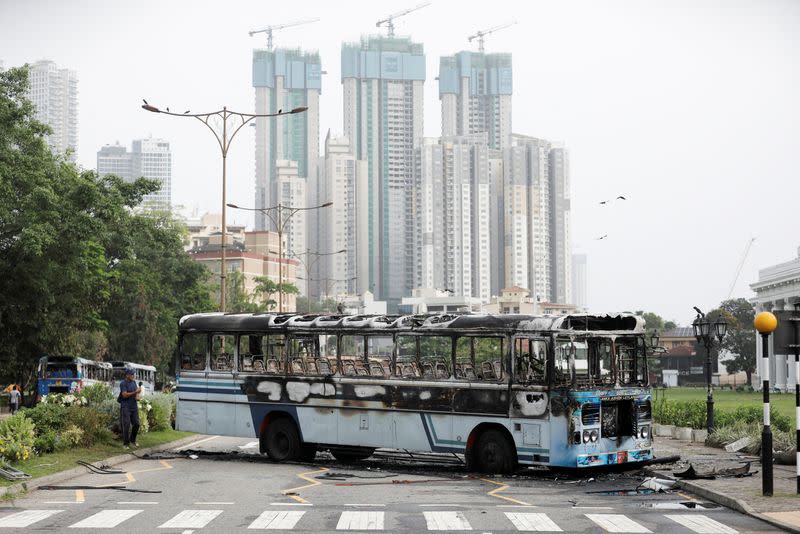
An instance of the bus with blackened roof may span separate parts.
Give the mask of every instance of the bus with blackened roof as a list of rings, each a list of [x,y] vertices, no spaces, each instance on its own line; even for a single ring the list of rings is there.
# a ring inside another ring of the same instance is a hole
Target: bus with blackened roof
[[[184,316],[179,323],[180,340],[177,367],[177,429],[209,434],[258,438],[260,451],[276,461],[312,460],[318,450],[328,450],[340,461],[368,458],[377,448],[462,454],[469,469],[493,473],[510,473],[521,464],[578,468],[622,464],[637,464],[652,458],[651,403],[643,319],[629,314],[545,316],[461,314],[419,315],[367,315],[235,314],[209,313]]]

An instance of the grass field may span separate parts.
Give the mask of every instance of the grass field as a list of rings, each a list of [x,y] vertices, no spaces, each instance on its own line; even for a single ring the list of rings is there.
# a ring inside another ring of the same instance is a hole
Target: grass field
[[[762,392],[740,392],[728,390],[714,390],[714,396],[715,408],[722,409],[730,408],[731,409],[744,405],[761,406],[763,401]],[[664,398],[669,400],[686,401],[706,400],[706,388],[691,388],[683,387],[679,388],[654,389],[654,400]],[[770,402],[772,407],[780,413],[789,417],[791,421],[795,421],[795,393],[770,393]]]
[[[39,456],[33,456],[27,461],[16,462],[10,465],[28,474],[35,478],[55,473],[78,466],[76,460],[84,460],[90,462],[95,462],[124,453],[120,442],[106,444],[100,444],[90,447],[81,447]],[[154,432],[147,432],[138,436],[138,442],[141,448],[150,447],[174,441],[190,435],[191,433],[172,430]],[[8,486],[15,483],[0,478],[0,486]]]

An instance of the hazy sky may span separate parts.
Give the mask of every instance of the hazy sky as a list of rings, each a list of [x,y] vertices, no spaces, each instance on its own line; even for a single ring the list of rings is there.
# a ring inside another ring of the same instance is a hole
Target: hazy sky
[[[757,237],[733,294],[750,298],[749,283],[756,280],[758,268],[793,259],[800,244],[800,181],[797,169],[800,157],[800,2],[795,0],[711,1],[475,1],[434,0],[432,5],[396,21],[397,32],[424,44],[428,68],[425,92],[425,135],[438,136],[441,122],[436,76],[439,56],[476,48],[465,39],[477,30],[516,19],[519,24],[486,37],[486,52],[512,52],[514,73],[513,131],[565,142],[571,157],[573,249],[589,254],[589,304],[593,311],[646,309],[686,324],[693,316],[692,305],[709,308],[726,298],[748,239]],[[376,21],[422,0],[362,1],[134,1],[0,0],[0,59],[8,67],[45,58],[77,71],[79,79],[79,164],[94,169],[97,150],[105,144],[153,135],[170,141],[173,154],[173,202],[219,212],[221,200],[221,157],[213,137],[197,121],[155,115],[140,109],[141,99],[174,110],[210,111],[223,107],[252,112],[251,50],[265,45],[263,36],[249,37],[247,31],[308,17],[320,17],[319,22],[275,32],[275,45],[320,50],[324,72],[321,105],[321,134],[342,131],[340,44],[377,31]],[[230,148],[228,198],[233,203],[252,206],[254,186],[254,141],[251,129],[245,129]],[[597,202],[620,194],[629,199],[603,208]],[[239,213],[231,213],[233,219],[250,222]]]

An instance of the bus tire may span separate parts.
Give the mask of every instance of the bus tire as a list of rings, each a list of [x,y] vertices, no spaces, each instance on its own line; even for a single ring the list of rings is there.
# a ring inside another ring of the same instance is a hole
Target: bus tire
[[[355,447],[351,448],[334,448],[330,449],[331,454],[335,457],[337,461],[344,463],[351,463],[369,458],[374,452],[376,448],[362,447]]]
[[[265,431],[265,450],[271,460],[278,462],[291,461],[299,456],[301,452],[301,443],[296,426],[292,420],[286,417],[282,417],[270,422]]]
[[[482,433],[479,437],[476,444],[473,458],[474,464],[478,471],[489,474],[510,474],[516,469],[514,452],[508,439],[504,434],[497,430],[490,429]]]

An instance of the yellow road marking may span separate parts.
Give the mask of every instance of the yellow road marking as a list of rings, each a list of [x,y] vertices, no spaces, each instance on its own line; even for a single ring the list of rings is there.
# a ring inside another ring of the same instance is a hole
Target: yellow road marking
[[[75,490],[75,502],[78,503],[84,503],[85,501],[85,495],[83,490]]]
[[[126,481],[118,482],[113,483],[100,486],[101,487],[115,486],[118,485],[136,481],[134,474],[172,469],[173,467],[168,463],[164,460],[160,460],[159,462],[163,467],[147,469],[135,471],[131,471],[126,473]]]
[[[507,489],[511,486],[510,485],[503,483],[495,481],[488,479],[482,478],[480,480],[499,486],[491,491],[487,492],[487,495],[501,499],[521,505],[530,506],[530,504],[526,502],[522,501],[509,497],[497,494]]]
[[[295,475],[299,478],[308,482],[309,484],[284,490],[280,493],[283,495],[287,496],[300,503],[307,503],[309,502],[297,495],[288,495],[289,493],[293,493],[299,490],[323,484],[320,481],[310,478],[306,475],[317,474],[330,470],[324,467],[317,470],[305,472]]]

